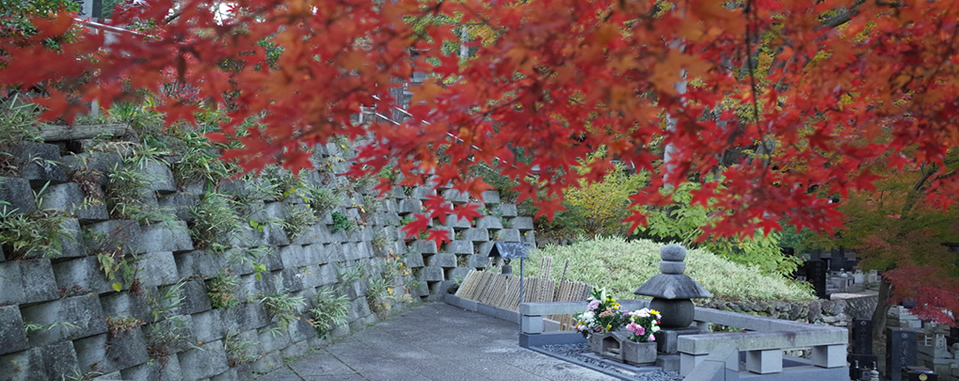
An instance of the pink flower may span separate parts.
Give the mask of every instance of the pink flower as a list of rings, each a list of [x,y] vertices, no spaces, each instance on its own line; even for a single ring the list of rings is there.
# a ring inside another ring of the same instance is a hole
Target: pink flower
[[[654,335],[652,334],[651,333],[648,337],[648,341],[654,341],[656,340]]]
[[[645,328],[635,323],[629,323],[626,327],[626,329],[634,333],[635,336],[643,336],[645,333]]]

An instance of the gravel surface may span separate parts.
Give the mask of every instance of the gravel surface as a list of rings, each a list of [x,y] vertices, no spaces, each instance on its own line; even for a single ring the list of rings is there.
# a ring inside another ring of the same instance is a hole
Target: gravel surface
[[[601,360],[585,355],[591,352],[587,344],[561,344],[557,345],[547,345],[540,347],[544,350],[581,361],[600,368],[614,370],[615,368],[611,363],[611,361]],[[633,380],[646,381],[682,381],[683,378],[676,372],[653,371],[651,372],[641,373],[636,377],[632,378]]]

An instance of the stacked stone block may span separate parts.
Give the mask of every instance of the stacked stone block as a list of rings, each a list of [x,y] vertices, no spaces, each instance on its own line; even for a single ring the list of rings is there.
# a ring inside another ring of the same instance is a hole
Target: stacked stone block
[[[197,245],[189,234],[195,220],[193,212],[209,187],[196,183],[178,184],[169,165],[150,160],[140,170],[150,181],[141,198],[148,208],[167,217],[158,221],[113,220],[105,205],[84,203],[85,191],[67,175],[80,168],[100,172],[99,186],[107,185],[106,175],[123,159],[118,153],[94,152],[61,156],[59,146],[25,142],[12,151],[16,157],[44,158],[23,166],[20,177],[0,177],[0,199],[22,214],[36,211],[33,192],[44,189],[42,208],[66,212],[65,227],[72,239],[64,239],[61,251],[45,257],[16,258],[9,252],[0,255],[0,380],[49,380],[79,374],[106,380],[246,380],[281,366],[286,358],[297,357],[379,320],[366,299],[368,280],[382,276],[388,253],[402,257],[417,282],[407,283],[414,298],[438,298],[471,269],[486,268],[492,242],[531,239],[532,219],[516,216],[514,205],[502,204],[495,192],[486,192],[482,200],[474,200],[454,190],[440,187],[438,194],[457,204],[476,202],[491,213],[473,223],[452,216],[443,224],[434,220],[434,227],[447,229],[454,240],[439,247],[433,242],[407,239],[399,230],[402,217],[422,211],[424,199],[438,193],[431,188],[397,189],[374,214],[364,215],[358,206],[369,189],[357,189],[334,209],[359,223],[357,230],[333,232],[333,221],[328,211],[299,237],[289,237],[277,223],[233,234],[225,251]],[[306,319],[318,293],[325,289],[336,290],[350,298],[348,321],[322,339]],[[332,158],[349,154],[333,143],[319,150],[318,163],[335,171],[306,173],[300,180],[315,186],[348,185],[341,161]],[[299,319],[283,328],[258,299],[280,291],[307,300]],[[138,274],[139,282],[120,282],[121,289],[106,275],[96,254],[108,248],[122,251]],[[283,220],[289,208],[309,208],[299,193],[281,199],[254,200],[250,218],[258,221]],[[216,309],[208,294],[210,281],[225,270],[237,277],[236,306]],[[238,363],[230,360],[228,336],[251,346],[250,352],[260,355],[255,361]],[[234,180],[220,184],[220,192],[248,192],[250,184]],[[342,273],[361,268],[364,278],[344,283]],[[158,343],[156,338],[172,330],[177,333],[178,341]],[[166,293],[183,299],[174,306],[156,300]],[[255,261],[230,261],[254,253],[271,253]],[[114,323],[121,319],[140,323],[122,327]],[[390,303],[401,309],[404,302],[399,297]]]

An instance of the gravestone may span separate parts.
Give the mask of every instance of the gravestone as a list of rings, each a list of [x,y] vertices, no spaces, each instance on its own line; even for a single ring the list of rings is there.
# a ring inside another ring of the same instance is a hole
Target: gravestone
[[[872,333],[873,325],[870,319],[853,319],[852,336],[852,353],[859,354],[873,354],[873,338]]]
[[[917,331],[904,329],[892,328],[887,328],[886,343],[886,374],[891,381],[903,381],[902,375],[904,367],[917,365],[917,337],[918,339]]]
[[[823,299],[827,299],[826,289],[827,273],[826,264],[821,260],[812,260],[805,263],[806,277],[807,281],[812,285],[818,298]]]

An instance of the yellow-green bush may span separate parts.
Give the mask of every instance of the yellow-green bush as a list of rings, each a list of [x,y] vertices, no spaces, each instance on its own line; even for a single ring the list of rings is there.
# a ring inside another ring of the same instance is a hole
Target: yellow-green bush
[[[566,246],[551,245],[531,252],[528,261],[528,275],[535,276],[541,259],[546,256],[553,257],[553,278],[558,278],[563,269],[565,260],[570,259],[565,279],[587,283],[592,286],[605,288],[617,299],[636,299],[633,291],[650,278],[659,273],[659,250],[662,245],[649,240],[635,240],[627,242],[624,238],[610,237],[598,237],[591,240],[585,240]],[[774,274],[766,274],[753,267],[731,262],[705,250],[693,249],[686,252],[686,273],[718,298],[734,301],[739,300],[762,301],[808,301],[816,299],[807,284],[793,281]],[[707,300],[698,300],[699,304]]]

